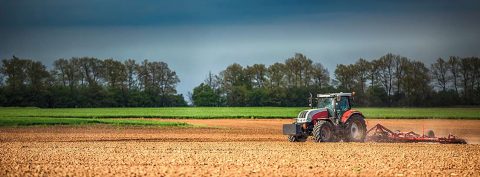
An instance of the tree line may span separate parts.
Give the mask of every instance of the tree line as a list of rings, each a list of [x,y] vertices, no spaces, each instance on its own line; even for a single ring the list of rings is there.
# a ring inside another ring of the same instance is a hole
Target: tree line
[[[336,90],[330,84],[330,78],[327,69],[320,63],[315,63],[302,54],[297,54],[293,57],[288,59],[283,63],[275,63],[267,67],[263,64],[256,64],[244,67],[239,64],[235,63],[229,66],[218,74],[209,73],[205,82],[194,88],[193,92],[190,96],[194,105],[199,106],[305,106],[305,101],[310,92],[330,92]]]
[[[236,63],[232,64],[218,74],[209,73],[205,81],[193,89],[189,96],[195,106],[303,106],[307,105],[307,99],[310,94],[336,92],[356,92],[354,103],[358,106],[442,106],[463,105],[480,105],[480,59],[476,57],[461,58],[453,56],[446,59],[439,58],[430,67],[419,61],[398,55],[387,54],[371,61],[360,58],[353,64],[338,64],[334,72],[335,79],[330,79],[328,70],[320,63],[316,63],[302,54],[295,54],[295,56],[287,59],[282,63],[275,63],[267,67],[263,64],[256,64],[244,67]]]
[[[134,59],[129,59],[123,62],[112,59],[101,60],[96,58],[88,57],[61,59],[54,61],[52,70],[48,70],[41,62],[28,59],[21,59],[14,56],[12,59],[3,59],[0,68],[0,106],[26,106],[49,107],[149,107],[172,106],[187,106],[182,94],[176,94],[176,85],[180,81],[175,71],[171,70],[166,63],[157,61],[151,61],[145,60],[138,64]]]
[[[270,65],[256,64],[245,67],[236,63],[230,65],[218,74],[209,73],[205,81],[196,87],[188,95],[195,106],[306,106],[309,94],[336,92],[356,92],[355,102],[356,106],[433,106],[480,105],[480,59],[476,57],[467,57],[463,58],[452,56],[447,59],[439,58],[432,64],[428,66],[421,62],[400,55],[388,54],[369,61],[361,58],[352,64],[338,64],[333,73],[334,78],[330,78],[330,72],[320,63],[314,62],[303,54],[298,53],[282,62],[278,62]],[[0,68],[0,106],[74,107],[150,107],[183,106],[187,105],[182,94],[177,94],[176,86],[180,81],[176,73],[163,62],[145,60],[139,63],[132,59],[124,61],[86,57],[55,60],[51,69],[47,69],[41,62],[29,59],[14,58],[2,60]]]

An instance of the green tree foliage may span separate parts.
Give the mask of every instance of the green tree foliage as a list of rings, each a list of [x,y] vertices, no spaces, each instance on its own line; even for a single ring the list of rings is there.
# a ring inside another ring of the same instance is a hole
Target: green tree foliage
[[[480,59],[476,57],[461,58],[457,57],[450,57],[447,61],[440,58],[428,68],[424,63],[399,55],[387,54],[376,59],[368,60],[361,58],[352,64],[338,64],[334,72],[335,79],[331,80],[327,69],[320,63],[316,63],[302,54],[297,53],[293,57],[286,59],[284,63],[278,62],[268,66],[261,64],[256,64],[244,67],[235,63],[229,66],[217,76],[210,73],[209,78],[218,78],[216,89],[221,101],[219,105],[234,106],[307,106],[307,99],[310,93],[347,92],[356,92],[354,103],[358,106],[408,106],[412,107],[421,106],[479,105],[480,96]]]
[[[429,98],[432,91],[430,84],[430,80],[429,69],[425,67],[425,65],[421,62],[416,61],[412,61],[406,66],[405,75],[401,80],[403,83],[399,89],[399,90],[403,90],[405,96],[399,100],[400,105],[413,106],[429,106],[429,101],[425,101]]]
[[[201,84],[193,89],[192,100],[194,105],[199,106],[220,106],[220,95],[216,93],[215,92],[213,88],[206,84],[202,83]]]
[[[363,106],[432,106],[465,105],[478,105],[479,81],[479,74],[480,61],[478,57],[469,57],[465,58],[451,57],[446,61],[440,58],[428,68],[421,62],[410,59],[399,55],[388,54],[376,59],[369,61],[360,58],[355,64],[345,65],[338,65],[335,71],[336,78],[339,83],[337,88],[340,90],[357,92],[356,102]],[[371,85],[367,88],[363,89],[365,85]]]
[[[150,98],[151,103],[155,106],[173,106],[169,104],[170,95],[176,94],[176,84],[180,81],[175,71],[170,70],[167,64],[163,62],[149,62],[148,60],[144,60],[141,65],[137,66],[137,71],[139,80],[140,90],[144,91]]]
[[[1,96],[3,100],[3,105],[8,106],[45,106],[46,103],[44,101],[47,95],[46,91],[48,78],[50,77],[50,73],[46,71],[46,67],[39,62],[25,59],[21,59],[13,56],[13,58],[8,60],[2,60],[2,67],[0,70],[6,78],[6,83],[2,90],[3,96]]]
[[[368,104],[368,100],[366,98],[367,81],[370,77],[370,72],[372,65],[371,63],[364,59],[360,58],[355,64],[344,65],[342,64],[338,65],[334,73],[335,77],[339,83],[338,87],[337,85],[338,90],[342,90],[344,92],[356,92],[357,104],[364,105]]]
[[[413,61],[405,57],[399,55],[387,54],[376,60],[368,61],[364,59],[359,59],[355,64],[345,65],[339,65],[335,71],[335,75],[339,82],[339,90],[356,91],[357,95],[356,99],[356,103],[360,105],[367,106],[426,106],[430,103],[420,101],[431,94],[429,70],[421,62]],[[366,85],[370,85],[367,89]]]
[[[20,59],[14,56],[12,59],[3,59],[0,70],[1,76],[5,76],[6,82],[0,81],[0,106],[27,106],[50,107],[128,107],[146,106],[150,107],[165,106],[187,106],[182,94],[176,94],[176,84],[180,81],[175,72],[170,69],[166,63],[162,62],[150,62],[147,60],[143,61],[141,65],[136,64],[135,60],[130,59],[122,63],[122,62],[112,59],[101,60],[96,58],[88,57],[65,59],[59,59],[54,61],[52,70],[48,71],[44,65],[37,61],[26,59]]]
[[[262,64],[256,64],[244,67],[236,63],[230,65],[218,75],[212,75],[211,72],[205,82],[195,88],[191,98],[196,106],[204,106],[204,104],[197,104],[195,100],[198,98],[194,91],[200,92],[199,88],[203,88],[209,84],[213,91],[209,91],[210,94],[218,95],[221,102],[215,105],[238,106],[305,106],[307,103],[307,96],[311,93],[316,93],[329,90],[334,90],[330,85],[330,79],[328,71],[322,64],[314,62],[302,54],[297,53],[294,57],[286,59],[284,63],[275,63],[269,66]]]

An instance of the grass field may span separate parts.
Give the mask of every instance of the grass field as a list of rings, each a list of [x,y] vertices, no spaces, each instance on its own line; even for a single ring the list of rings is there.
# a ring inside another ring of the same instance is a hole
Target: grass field
[[[299,107],[174,107],[172,108],[72,108],[52,109],[30,108],[0,108],[0,119],[9,118],[75,118],[93,118],[97,119],[106,118],[199,118],[203,119],[214,118],[291,118],[296,117],[298,113],[307,108]],[[480,108],[355,108],[362,112],[368,118],[393,118],[416,119],[427,119],[431,118],[442,119],[480,119]]]
[[[163,126],[174,127],[182,127],[189,126],[191,125],[186,123],[180,122],[165,122],[149,120],[135,119],[103,119],[81,118],[59,118],[37,117],[12,117],[14,118],[6,117],[0,117],[0,126],[21,126],[44,125],[82,125],[99,124],[118,125],[141,126],[158,126],[165,127]]]

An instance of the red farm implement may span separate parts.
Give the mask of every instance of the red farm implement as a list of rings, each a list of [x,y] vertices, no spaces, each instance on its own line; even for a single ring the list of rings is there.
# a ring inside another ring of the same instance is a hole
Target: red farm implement
[[[467,142],[463,139],[457,138],[456,136],[449,134],[448,137],[435,137],[433,131],[429,131],[426,136],[425,134],[421,135],[414,132],[408,132],[392,131],[385,127],[379,124],[377,124],[366,132],[367,134],[366,141],[375,142],[389,142],[393,143],[410,142],[416,143],[417,142],[425,142],[447,144],[466,144]]]

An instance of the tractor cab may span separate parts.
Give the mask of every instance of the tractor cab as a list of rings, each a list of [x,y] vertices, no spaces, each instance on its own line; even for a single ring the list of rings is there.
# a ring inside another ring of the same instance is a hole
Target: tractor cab
[[[354,94],[354,92],[352,93],[346,93],[324,94],[318,94],[316,99],[317,103],[316,109],[325,108],[328,112],[328,117],[331,117],[338,121],[343,115],[343,114],[351,109],[351,99]]]

